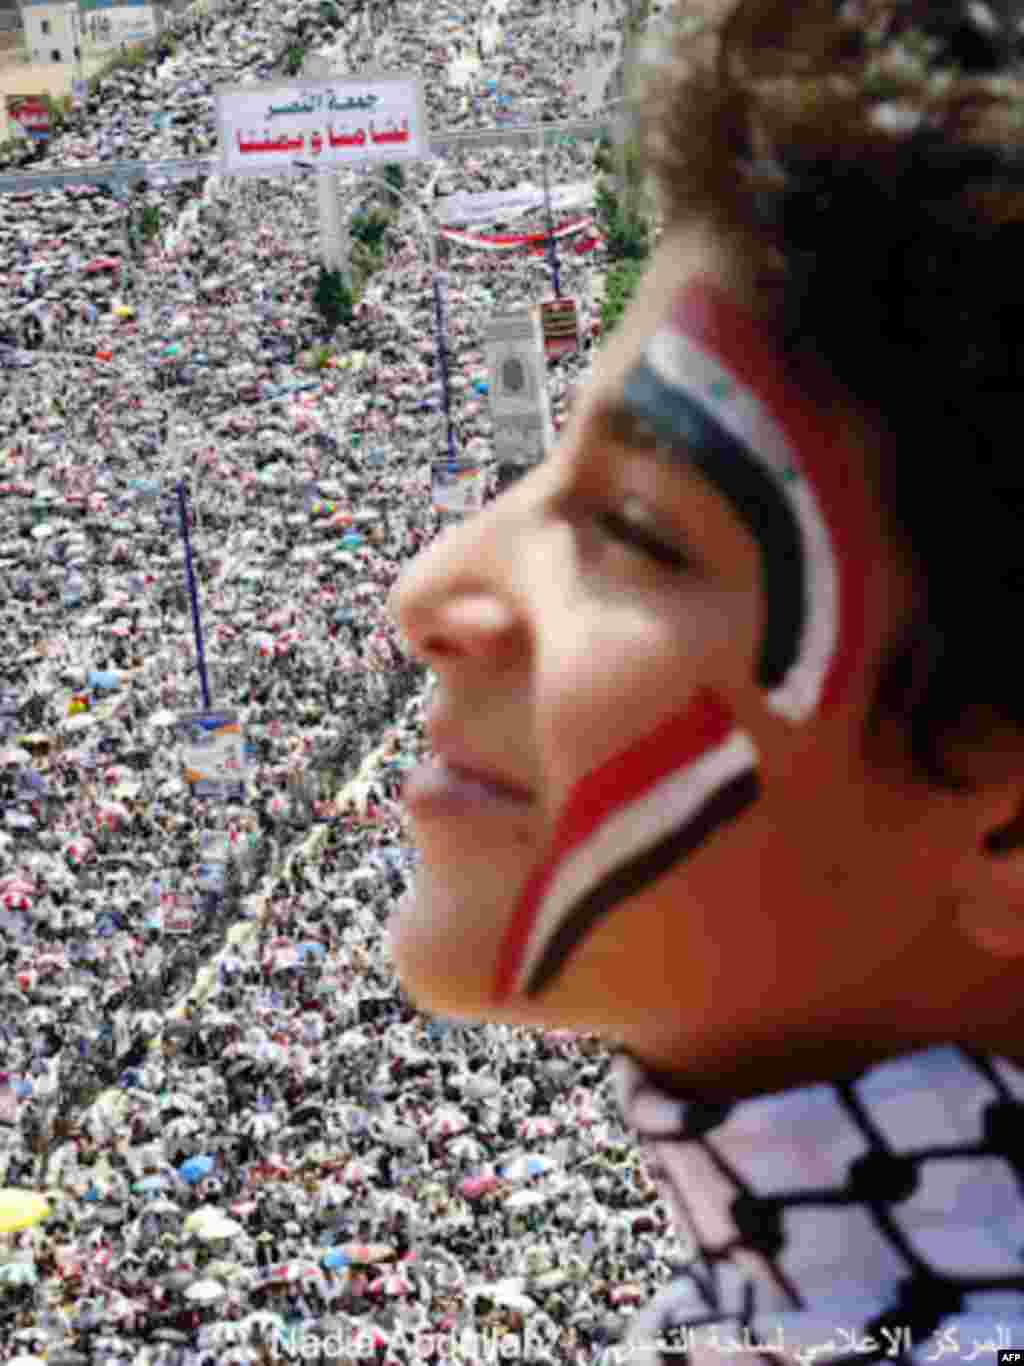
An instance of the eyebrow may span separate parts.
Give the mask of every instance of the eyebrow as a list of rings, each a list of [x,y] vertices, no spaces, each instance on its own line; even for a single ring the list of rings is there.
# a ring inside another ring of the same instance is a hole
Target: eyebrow
[[[693,463],[690,445],[680,432],[669,437],[663,424],[648,419],[641,405],[633,406],[627,402],[624,389],[620,389],[615,395],[599,400],[592,409],[589,417],[597,435],[631,452],[653,456],[669,468],[677,472]]]

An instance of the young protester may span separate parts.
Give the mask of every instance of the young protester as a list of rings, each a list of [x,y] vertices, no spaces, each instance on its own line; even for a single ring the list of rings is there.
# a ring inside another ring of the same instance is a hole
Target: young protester
[[[1012,638],[1022,596],[1024,473],[1014,437],[1024,319],[1018,264],[1024,224],[1024,84],[1016,79],[1018,9],[947,3],[745,0],[695,17],[682,5],[672,48],[650,80],[638,127],[669,225],[636,300],[601,354],[554,454],[477,516],[442,537],[405,571],[393,607],[408,642],[439,680],[427,725],[435,757],[410,778],[404,798],[420,853],[414,896],[395,914],[390,937],[402,980],[418,1006],[452,1017],[599,1031],[616,1045],[620,1103],[698,1256],[634,1323],[631,1360],[719,1361],[739,1354],[823,1362],[993,1357],[997,1347],[1024,1346],[1024,1208],[1020,1193],[1024,1039],[1019,987],[1024,945],[1024,716]]]

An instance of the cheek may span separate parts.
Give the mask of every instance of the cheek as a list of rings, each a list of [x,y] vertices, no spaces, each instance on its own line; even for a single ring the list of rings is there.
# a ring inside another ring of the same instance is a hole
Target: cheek
[[[697,683],[700,666],[696,653],[697,628],[637,610],[610,611],[606,608],[575,616],[570,628],[551,640],[539,658],[535,679],[535,721],[537,729],[537,753],[542,757],[549,815],[561,810],[574,786],[600,763],[618,753],[686,703]]]

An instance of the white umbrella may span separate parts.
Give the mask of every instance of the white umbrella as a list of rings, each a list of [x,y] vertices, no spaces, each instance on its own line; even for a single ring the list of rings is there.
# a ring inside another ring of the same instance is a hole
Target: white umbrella
[[[501,1088],[501,1084],[495,1076],[482,1072],[471,1074],[463,1081],[455,1080],[455,1085],[459,1087],[464,1095],[472,1099],[483,1099],[494,1094]]]
[[[226,1289],[220,1282],[210,1279],[204,1279],[191,1284],[185,1292],[186,1298],[201,1303],[212,1303],[226,1294]]]
[[[536,1154],[527,1154],[513,1158],[507,1163],[500,1166],[499,1173],[507,1181],[518,1182],[527,1180],[535,1176],[544,1174],[556,1168],[557,1164],[553,1159]]]
[[[177,1203],[165,1196],[162,1196],[152,1202],[146,1204],[143,1208],[142,1213],[180,1213],[180,1207]]]
[[[470,1298],[474,1300],[480,1297],[485,1297],[499,1304],[528,1313],[536,1309],[536,1302],[523,1292],[524,1281],[520,1278],[509,1278],[497,1282],[474,1286],[470,1291]]]
[[[504,1203],[504,1208],[510,1210],[519,1210],[537,1207],[545,1203],[545,1197],[539,1193],[534,1191],[523,1190],[514,1193],[507,1198]]]
[[[95,717],[88,713],[82,712],[67,718],[61,722],[60,729],[68,734],[88,729],[95,724]]]
[[[244,1226],[235,1220],[225,1217],[217,1219],[211,1218],[209,1222],[204,1223],[195,1230],[196,1236],[205,1241],[213,1241],[230,1238],[244,1232]]]
[[[444,1106],[439,1109],[433,1117],[429,1126],[429,1131],[432,1137],[446,1137],[460,1133],[470,1127],[470,1122],[467,1116],[461,1111],[449,1106]]]
[[[479,1162],[483,1160],[486,1154],[483,1145],[475,1138],[465,1133],[456,1138],[452,1143],[448,1145],[447,1152],[457,1159],[473,1162]]]
[[[222,1209],[217,1206],[209,1205],[203,1205],[189,1214],[184,1221],[183,1227],[186,1232],[195,1232],[206,1223],[227,1217]]]
[[[146,724],[153,727],[161,727],[174,725],[177,720],[176,714],[166,709],[160,709],[151,716]]]
[[[534,1140],[538,1138],[544,1138],[553,1137],[557,1131],[558,1125],[554,1120],[547,1116],[533,1115],[524,1120],[520,1126],[520,1137],[527,1140]]]

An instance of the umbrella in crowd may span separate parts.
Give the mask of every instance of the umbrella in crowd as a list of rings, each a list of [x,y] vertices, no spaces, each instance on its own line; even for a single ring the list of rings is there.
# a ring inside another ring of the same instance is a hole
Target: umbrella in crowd
[[[7,647],[0,672],[0,933],[10,969],[0,990],[0,1234],[0,1359],[218,1366],[246,1361],[279,1330],[339,1331],[360,1363],[415,1360],[415,1335],[530,1323],[554,1361],[592,1360],[684,1255],[609,1103],[605,1055],[588,1039],[422,1019],[400,994],[381,929],[414,868],[395,800],[404,774],[422,752],[426,682],[385,611],[400,569],[438,530],[430,470],[447,437],[434,370],[432,281],[417,217],[399,202],[381,260],[349,322],[328,335],[311,302],[318,269],[316,187],[307,180],[242,184],[199,175],[117,194],[85,183],[0,198],[0,608]],[[408,0],[301,0],[293,6],[199,0],[172,21],[142,62],[109,71],[50,141],[4,154],[34,170],[100,160],[208,156],[216,143],[211,94],[218,84],[277,79],[296,46],[338,63],[423,71],[430,126],[462,130],[565,118],[601,109],[616,78],[623,16],[620,0],[572,0],[546,9],[491,0],[478,12]],[[457,449],[487,452],[492,434],[482,342],[488,317],[551,292],[546,264],[465,244],[451,247],[447,345]],[[404,166],[404,191],[415,202],[542,183],[536,149],[490,146]],[[586,340],[594,321],[602,249],[560,252],[562,289],[578,299]],[[212,732],[209,710],[227,713],[231,779],[204,791],[184,758]],[[552,185],[589,180],[593,145],[564,142],[547,150]],[[549,372],[556,421],[590,362],[586,343]],[[180,518],[181,482],[211,705],[203,698]],[[385,194],[342,172],[348,214]],[[531,209],[516,222],[525,240],[545,230],[546,214]],[[587,1237],[587,1278],[563,1271]]]

